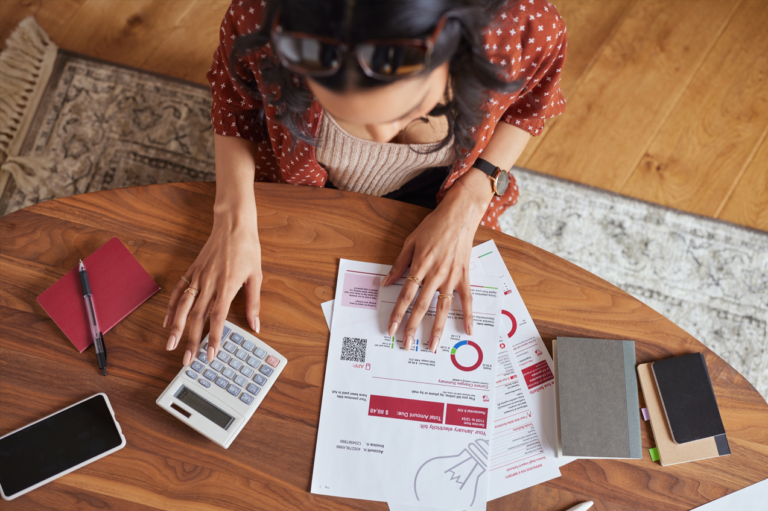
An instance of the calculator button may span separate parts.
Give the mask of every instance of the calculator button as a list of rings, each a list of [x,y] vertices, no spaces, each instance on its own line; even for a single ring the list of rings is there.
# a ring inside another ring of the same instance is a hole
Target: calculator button
[[[220,361],[216,360],[215,360],[209,365],[216,371],[220,371],[224,366]]]
[[[230,342],[226,342],[223,347],[225,350],[231,353],[233,353],[237,350],[237,346],[234,344]]]
[[[237,385],[241,386],[245,386],[247,384],[247,380],[244,376],[240,375],[236,375],[234,379],[234,381]]]
[[[217,356],[218,359],[225,363],[229,361],[231,357],[229,354],[221,350]]]
[[[230,340],[235,343],[239,345],[243,340],[243,337],[240,335],[236,333],[232,333],[230,337]]]
[[[226,339],[228,335],[231,331],[231,329],[225,326],[224,326],[221,339],[222,341]]]
[[[208,359],[206,353],[207,352],[202,351],[204,352],[199,353],[197,358],[204,364],[206,364],[208,363]]]
[[[253,368],[257,368],[259,366],[260,362],[260,360],[255,357],[251,356],[247,361],[247,364],[253,367]]]
[[[230,368],[225,368],[222,372],[223,376],[228,379],[232,379],[235,375],[236,374],[234,370]]]
[[[207,348],[208,344],[206,341],[201,347],[201,349],[203,352],[207,352]]]
[[[215,380],[216,385],[222,388],[227,388],[228,384],[228,381],[222,377],[220,376]]]
[[[192,364],[191,369],[197,372],[201,372],[203,371],[205,366],[201,363],[198,361],[196,361]]]
[[[253,397],[247,393],[243,393],[240,397],[240,400],[245,403],[249,405],[253,402]]]
[[[257,383],[262,386],[266,384],[268,379],[264,376],[260,374],[256,374],[253,379]]]
[[[264,350],[260,348],[258,348],[254,353],[256,357],[260,358],[258,359],[263,359],[267,354],[268,353]]]
[[[242,367],[243,363],[236,359],[232,359],[229,364],[230,366],[236,370],[238,370]]]
[[[246,390],[255,396],[256,395],[260,392],[261,388],[256,385],[250,383],[246,389]]]
[[[252,374],[253,376],[254,371],[253,369],[247,366],[243,366],[240,371],[242,374],[249,378]]]
[[[217,378],[217,374],[213,371],[209,369],[207,369],[203,374],[204,377],[211,381],[213,381]]]
[[[209,381],[206,380],[201,378],[202,379],[198,380],[200,384],[206,388],[210,388],[211,385]]]
[[[191,370],[187,370],[186,372],[187,376],[188,376],[193,379],[197,379],[198,377],[197,373]]]
[[[248,352],[242,349],[239,349],[235,355],[238,358],[244,361],[247,360],[248,356]]]
[[[227,391],[231,394],[236,397],[238,396],[241,390],[240,387],[237,386],[233,384],[230,384],[227,389]]]
[[[269,355],[266,360],[266,363],[275,368],[279,365],[280,361],[280,360],[275,357],[271,355]]]
[[[255,347],[255,344],[247,340],[243,342],[242,347],[246,350],[250,352],[252,352]]]
[[[270,367],[266,365],[262,365],[259,369],[259,371],[263,374],[267,376],[271,376],[273,372],[273,369]]]

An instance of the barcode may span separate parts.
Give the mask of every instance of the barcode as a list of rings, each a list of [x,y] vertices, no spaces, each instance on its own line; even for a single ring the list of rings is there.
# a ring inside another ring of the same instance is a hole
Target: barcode
[[[367,339],[344,337],[342,343],[341,361],[365,362],[365,355],[367,344]]]

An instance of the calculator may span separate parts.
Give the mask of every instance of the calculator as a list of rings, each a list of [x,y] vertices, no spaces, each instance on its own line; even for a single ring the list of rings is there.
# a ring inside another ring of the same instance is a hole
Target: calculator
[[[259,406],[286,365],[288,360],[255,336],[229,322],[225,322],[219,353],[214,360],[207,360],[207,350],[210,333],[203,339],[199,352],[189,365],[185,365],[156,401],[158,405],[189,426],[224,448],[228,448]]]

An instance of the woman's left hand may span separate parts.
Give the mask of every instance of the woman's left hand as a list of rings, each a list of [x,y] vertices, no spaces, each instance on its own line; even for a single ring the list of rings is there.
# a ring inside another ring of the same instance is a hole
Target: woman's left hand
[[[463,312],[465,332],[471,336],[473,327],[472,298],[469,277],[469,265],[474,235],[493,195],[488,178],[482,171],[473,168],[454,183],[441,202],[406,239],[402,250],[389,273],[382,282],[382,287],[396,282],[410,264],[410,274],[418,279],[423,286],[404,329],[403,338],[404,348],[410,351],[418,327],[429,308],[436,292],[453,297],[454,290],[458,292]],[[393,337],[420,288],[413,280],[406,280],[395,305],[389,321],[388,334]],[[429,349],[436,353],[451,306],[451,298],[438,298],[434,323],[429,338]]]

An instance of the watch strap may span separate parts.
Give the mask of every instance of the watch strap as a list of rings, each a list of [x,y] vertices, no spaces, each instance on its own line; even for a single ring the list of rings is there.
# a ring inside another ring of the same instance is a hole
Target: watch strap
[[[485,173],[490,177],[494,177],[494,176],[498,167],[481,158],[477,158],[473,166],[477,168]]]

